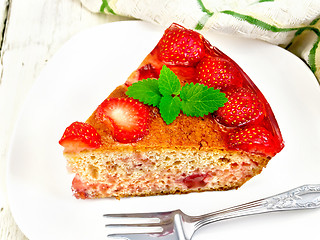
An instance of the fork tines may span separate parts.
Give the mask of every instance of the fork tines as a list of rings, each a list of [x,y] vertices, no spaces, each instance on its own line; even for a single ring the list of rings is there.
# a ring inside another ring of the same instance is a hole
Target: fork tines
[[[154,235],[159,234],[162,230],[161,224],[163,225],[160,220],[158,215],[153,215],[149,213],[126,213],[122,214],[105,214],[102,216],[113,222],[112,223],[108,223],[104,226],[111,232],[107,235],[110,237],[116,237],[116,238],[120,237],[130,239],[140,239],[147,234],[150,235]],[[114,233],[115,230],[118,233]],[[119,234],[119,229],[121,231]]]

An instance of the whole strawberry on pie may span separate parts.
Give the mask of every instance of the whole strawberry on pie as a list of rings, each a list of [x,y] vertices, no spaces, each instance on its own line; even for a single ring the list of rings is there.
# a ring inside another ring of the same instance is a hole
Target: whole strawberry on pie
[[[173,23],[166,31],[156,46],[122,85],[118,86],[97,108],[86,122],[73,122],[65,131],[59,143],[63,146],[68,167],[75,175],[72,186],[75,197],[84,199],[93,198],[139,196],[184,193],[217,190],[226,190],[238,188],[251,178],[260,173],[267,163],[285,146],[275,117],[267,101],[252,81],[234,61],[212,45],[199,33]]]

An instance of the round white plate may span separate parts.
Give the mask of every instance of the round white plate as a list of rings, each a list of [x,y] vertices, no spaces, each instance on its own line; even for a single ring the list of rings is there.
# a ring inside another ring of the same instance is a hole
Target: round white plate
[[[16,127],[11,148],[8,171],[8,182],[9,202],[14,218],[26,236],[32,240],[93,239],[98,240],[106,239],[107,232],[104,226],[106,222],[102,215],[106,213],[152,211],[165,211],[179,208],[190,214],[200,214],[269,196],[308,183],[320,183],[320,163],[319,154],[320,132],[320,88],[317,81],[306,65],[296,57],[283,49],[260,41],[224,36],[214,33],[202,32],[209,41],[236,61],[252,79],[263,93],[272,107],[281,129],[286,146],[277,156],[272,159],[266,169],[237,190],[222,192],[211,192],[121,199],[77,200],[72,196],[71,187],[72,175],[67,173],[65,160],[62,154],[63,149],[58,142],[65,128],[74,121],[84,121],[115,87],[123,83],[132,71],[136,69],[145,56],[151,51],[163,34],[164,28],[137,21],[106,24],[86,31],[74,37],[51,59],[35,84],[26,102]],[[320,209],[254,216],[222,222],[203,228],[194,236],[194,240],[223,239],[291,239],[314,237],[319,226]]]

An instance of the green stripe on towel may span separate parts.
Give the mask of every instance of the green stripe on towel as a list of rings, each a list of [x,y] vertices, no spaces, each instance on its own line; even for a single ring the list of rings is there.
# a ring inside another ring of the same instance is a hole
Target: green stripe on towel
[[[248,15],[245,15],[228,10],[224,10],[226,11],[221,11],[221,13],[227,14],[239,19],[245,21],[249,23],[257,26],[263,29],[268,30],[274,32],[282,32],[297,31],[309,30],[314,31],[319,37],[320,35],[320,30],[317,28],[310,26],[299,27],[289,28],[280,28],[273,25],[271,25],[260,20],[252,17]]]
[[[114,15],[116,15],[116,14],[113,10],[109,5],[107,0],[102,0],[102,3],[100,8],[100,12],[101,12],[103,13],[106,8],[108,12]]]
[[[206,8],[201,0],[197,0],[198,3],[201,8],[202,12],[206,13],[205,14],[200,20],[194,29],[199,30],[203,29],[204,26],[208,20],[214,13],[210,11]]]
[[[221,13],[227,14],[239,19],[245,21],[249,23],[257,26],[266,30],[268,30],[274,32],[286,32],[296,30],[299,28],[281,28],[274,26],[262,21],[252,17],[248,15],[244,15],[230,10],[224,10],[226,11],[221,11]]]
[[[317,69],[316,62],[316,53],[319,46],[320,38],[318,38],[318,39],[315,43],[310,51],[308,58],[308,62],[313,73],[316,73]]]
[[[266,2],[274,2],[274,0],[259,0],[259,3]]]

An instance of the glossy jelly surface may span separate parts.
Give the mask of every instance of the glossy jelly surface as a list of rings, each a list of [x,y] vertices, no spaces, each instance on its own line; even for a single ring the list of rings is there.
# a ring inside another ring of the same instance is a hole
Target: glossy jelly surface
[[[154,49],[144,61],[142,65],[138,70],[138,77],[134,78],[129,78],[125,85],[130,86],[133,82],[148,78],[156,78],[162,66],[167,65],[178,77],[182,85],[191,82],[204,84],[218,89],[222,92],[226,93],[228,100],[224,107],[213,113],[214,118],[219,124],[224,135],[227,140],[229,149],[241,150],[272,157],[283,149],[284,143],[277,121],[269,104],[264,96],[254,83],[238,64],[217,48],[213,46],[200,34],[176,24],[172,24],[166,31]],[[185,36],[196,36],[197,41],[192,40],[195,47],[204,49],[198,49],[195,57],[196,61],[188,61],[188,57],[194,59],[192,55],[187,55],[190,45],[182,46],[183,41],[178,39],[178,35],[186,41],[190,40]],[[163,54],[167,45],[174,45],[178,44],[176,51],[173,46],[170,51],[182,52],[182,56],[174,55],[174,61],[168,60],[168,54]],[[173,34],[175,36],[174,42],[168,42]],[[179,57],[183,58],[187,58],[187,60],[178,62]]]

